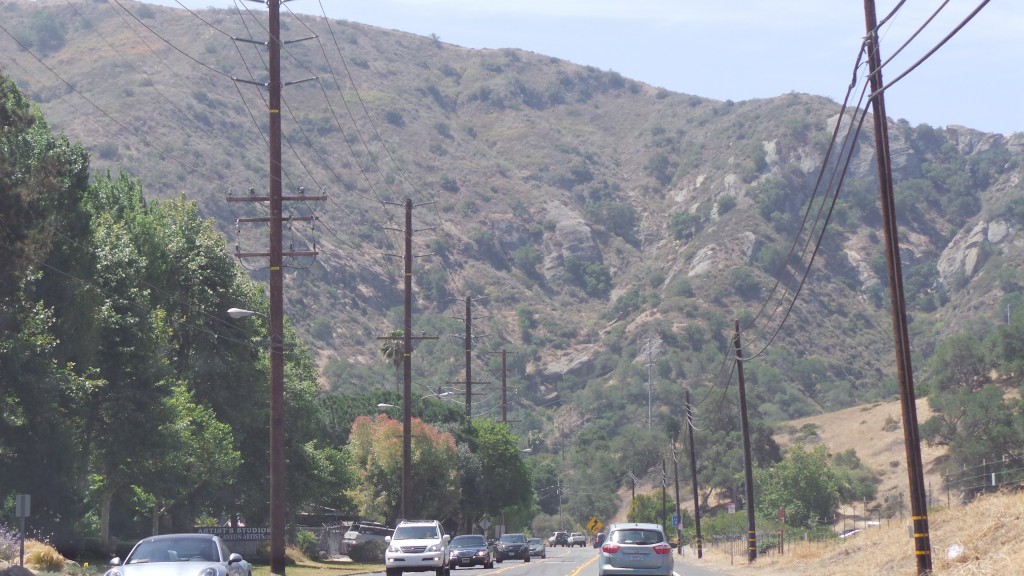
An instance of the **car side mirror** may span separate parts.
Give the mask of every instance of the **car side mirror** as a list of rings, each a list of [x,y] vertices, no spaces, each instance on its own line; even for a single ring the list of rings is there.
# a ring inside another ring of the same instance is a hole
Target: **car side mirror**
[[[442,539],[445,544],[447,544],[450,542],[451,538],[451,536],[447,534],[446,534],[444,535],[443,535]]]
[[[392,539],[392,536],[390,535],[386,535],[384,539],[385,543],[390,543]]]
[[[114,557],[109,561],[109,565],[112,566],[119,566],[122,564],[122,560],[118,557]]]
[[[229,564],[237,563],[243,561],[243,557],[238,553],[230,553],[228,561]]]

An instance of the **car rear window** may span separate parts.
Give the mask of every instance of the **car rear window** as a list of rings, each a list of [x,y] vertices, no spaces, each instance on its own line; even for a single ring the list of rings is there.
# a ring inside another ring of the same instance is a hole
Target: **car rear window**
[[[612,532],[609,538],[610,542],[621,544],[650,545],[656,544],[664,541],[662,534],[656,530],[634,529],[627,529]]]

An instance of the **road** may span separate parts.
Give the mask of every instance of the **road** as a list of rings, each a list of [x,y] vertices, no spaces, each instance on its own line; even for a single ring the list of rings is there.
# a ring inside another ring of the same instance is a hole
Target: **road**
[[[597,564],[598,550],[589,546],[584,548],[547,548],[547,559],[534,558],[528,563],[517,560],[506,560],[492,569],[485,569],[481,567],[470,568],[461,568],[451,571],[452,576],[542,576],[598,576]],[[691,558],[681,559],[676,555],[675,574],[679,576],[721,576],[726,573],[702,567],[693,566],[687,563]],[[422,573],[408,573],[413,576],[420,575],[433,575],[429,572]]]

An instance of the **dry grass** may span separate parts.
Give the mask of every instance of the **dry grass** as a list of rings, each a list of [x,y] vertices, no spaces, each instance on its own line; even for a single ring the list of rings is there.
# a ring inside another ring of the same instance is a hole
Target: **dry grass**
[[[861,576],[865,574],[876,576],[910,576],[916,574],[917,566],[907,526],[908,522],[893,521],[878,527],[872,527],[846,540],[823,543],[789,543],[785,554],[759,557],[753,564],[747,564],[744,550],[741,543],[734,544],[731,556],[728,549],[708,550],[701,560],[686,557],[685,562],[713,567],[727,573],[781,576]],[[1024,539],[1024,493],[986,495],[969,505],[932,511],[929,518],[933,573],[954,576],[1001,576],[1022,573],[1024,565],[1024,548],[1020,544]],[[962,546],[964,552],[956,558],[948,558],[948,552],[955,546]]]

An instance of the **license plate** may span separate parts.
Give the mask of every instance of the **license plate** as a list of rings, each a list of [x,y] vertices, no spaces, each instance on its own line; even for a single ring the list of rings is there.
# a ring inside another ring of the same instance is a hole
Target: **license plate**
[[[644,556],[644,555],[640,554],[629,554],[628,557],[631,560],[642,560]]]
[[[472,563],[471,559],[466,558],[462,558],[461,560],[461,564],[465,565],[469,565]]]

